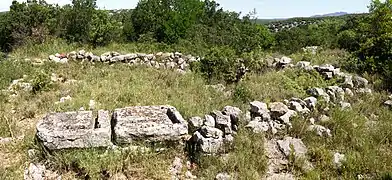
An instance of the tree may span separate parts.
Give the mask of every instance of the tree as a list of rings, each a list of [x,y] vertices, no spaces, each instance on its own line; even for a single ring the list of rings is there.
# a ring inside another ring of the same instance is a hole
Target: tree
[[[71,42],[79,42],[84,43],[88,42],[91,23],[95,13],[96,13],[96,0],[72,0],[72,8],[65,12],[66,14],[66,31],[65,35],[64,35],[67,40]]]

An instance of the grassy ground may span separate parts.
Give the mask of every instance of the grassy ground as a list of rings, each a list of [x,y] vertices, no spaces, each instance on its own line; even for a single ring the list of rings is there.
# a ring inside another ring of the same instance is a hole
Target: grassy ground
[[[279,72],[267,71],[262,74],[249,74],[245,80],[236,85],[227,85],[228,90],[232,92],[230,96],[206,86],[206,82],[199,74],[191,73],[183,75],[170,71],[164,71],[141,67],[132,67],[121,64],[82,64],[75,62],[64,64],[45,63],[41,66],[35,66],[28,62],[20,61],[25,58],[44,57],[51,53],[73,51],[76,47],[59,43],[51,46],[41,45],[31,48],[20,48],[11,55],[19,61],[0,61],[0,89],[6,89],[12,80],[27,76],[27,80],[42,82],[43,89],[33,93],[21,93],[18,97],[12,98],[5,92],[0,93],[0,137],[19,137],[23,135],[23,139],[7,145],[0,145],[0,179],[22,179],[24,169],[28,164],[27,149],[40,149],[34,141],[35,123],[46,113],[52,111],[73,111],[83,107],[87,109],[90,100],[96,100],[96,109],[105,109],[112,110],[119,107],[139,105],[156,105],[169,104],[175,106],[186,118],[203,115],[213,110],[220,109],[227,105],[239,106],[245,112],[250,101],[257,100],[268,102],[279,101],[293,97],[306,98],[306,90],[311,87],[323,87],[336,84],[335,80],[326,81],[316,73],[309,73],[296,70],[287,70]],[[315,169],[309,172],[297,171],[298,176],[308,179],[355,179],[359,175],[375,178],[386,177],[392,169],[391,128],[392,112],[381,105],[387,95],[378,91],[371,96],[361,96],[350,99],[353,109],[342,111],[333,107],[329,114],[331,120],[322,124],[332,130],[333,138],[323,138],[305,131],[308,121],[301,119],[294,121],[292,130],[286,133],[292,136],[302,138],[309,149],[308,158],[314,165]],[[166,152],[141,154],[107,152],[103,150],[70,150],[44,154],[43,158],[50,159],[49,167],[63,175],[63,179],[85,178],[102,179],[120,172],[129,178],[140,179],[170,179],[169,168],[175,156],[186,158],[186,152],[180,149],[170,149]],[[253,135],[242,128],[236,138],[234,149],[226,157],[201,157],[199,164],[192,172],[201,179],[213,179],[218,172],[229,172],[239,179],[260,179],[265,171],[266,159],[263,152],[263,135]],[[160,48],[164,50],[168,47],[147,48],[140,45],[112,45],[108,47],[94,50],[99,53],[112,50],[123,52],[153,52]],[[306,57],[315,63],[337,63],[344,53],[339,51],[325,51],[321,55]],[[332,162],[334,151],[346,154],[347,162],[340,168],[336,168]],[[52,72],[66,79],[65,83],[58,82],[48,83]],[[73,99],[64,103],[56,104],[59,99],[69,95]],[[304,60],[304,55],[297,54],[293,55],[295,61]],[[73,83],[66,83],[71,80],[77,80]]]

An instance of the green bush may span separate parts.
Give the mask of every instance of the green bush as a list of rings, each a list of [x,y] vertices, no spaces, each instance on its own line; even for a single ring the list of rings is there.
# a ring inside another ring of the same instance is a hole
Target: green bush
[[[37,93],[41,91],[45,91],[50,89],[52,85],[52,83],[49,75],[47,74],[43,71],[39,71],[33,78],[31,84],[33,89],[33,93]]]

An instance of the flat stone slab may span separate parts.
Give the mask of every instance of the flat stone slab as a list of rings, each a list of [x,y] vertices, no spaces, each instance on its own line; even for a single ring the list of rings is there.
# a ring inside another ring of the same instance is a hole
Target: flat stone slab
[[[128,107],[119,109],[115,109],[113,116],[114,130],[115,139],[117,143],[124,144],[131,143],[135,141],[142,140],[155,142],[162,141],[176,141],[180,140],[188,134],[188,127],[187,123],[183,118],[181,114],[177,111],[175,107],[169,106],[136,106],[132,107]]]
[[[42,141],[44,146],[48,148],[53,150],[57,149],[78,148],[105,147],[112,145],[111,138],[111,133],[110,116],[109,111],[100,110],[97,117],[94,117],[92,111],[63,112],[64,113],[50,113],[37,123],[37,137]]]

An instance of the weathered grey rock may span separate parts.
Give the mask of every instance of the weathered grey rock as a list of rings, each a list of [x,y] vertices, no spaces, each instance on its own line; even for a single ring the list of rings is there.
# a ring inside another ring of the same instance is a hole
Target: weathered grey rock
[[[305,98],[304,101],[305,101],[308,108],[311,109],[315,109],[317,104],[317,98],[313,97],[307,97],[309,98]]]
[[[392,108],[392,100],[388,100],[384,102],[384,103],[387,107]]]
[[[294,101],[290,101],[288,107],[292,110],[293,110],[297,112],[302,112],[303,110],[303,109],[302,105],[298,102]]]
[[[239,118],[242,112],[239,108],[231,106],[228,106],[224,107],[222,113],[225,115],[231,116],[230,117],[232,125],[237,125],[239,120]]]
[[[347,88],[353,88],[354,86],[353,79],[352,81],[352,76],[350,75],[346,75],[344,78],[344,82],[342,83],[342,87]]]
[[[288,57],[285,56],[283,57],[277,62],[277,66],[281,68],[284,68],[288,66],[292,61],[292,59]]]
[[[118,143],[131,143],[136,140],[156,141],[176,141],[181,140],[184,136],[188,134],[188,124],[183,118],[181,114],[175,108],[171,106],[133,106],[135,107],[130,107],[118,109],[115,109],[113,116],[114,126],[114,130],[115,138]]]
[[[211,127],[215,127],[215,121],[214,117],[213,117],[210,115],[205,115],[205,120],[204,125]]]
[[[218,173],[215,178],[215,180],[230,180],[231,178],[231,176],[229,174],[225,173]]]
[[[182,168],[183,167],[181,158],[177,157],[175,157],[175,159],[173,161],[172,165],[169,170],[170,174],[171,172],[172,178],[173,179],[178,179],[181,172]]]
[[[304,68],[310,66],[311,63],[307,61],[299,61],[296,65],[296,67],[300,68]]]
[[[331,118],[326,115],[321,115],[321,117],[320,115],[318,119],[319,121],[324,123],[329,121],[330,119]]]
[[[334,155],[334,161],[333,161],[335,166],[340,167],[341,167],[343,162],[347,160],[346,159],[344,154],[336,153]]]
[[[339,104],[342,110],[343,109],[344,110],[351,109],[351,104],[347,102],[339,102]]]
[[[324,101],[328,103],[330,102],[330,98],[329,96],[323,89],[319,88],[312,88],[308,90],[308,93],[313,96],[315,97],[319,97],[323,98]]]
[[[351,89],[347,88],[344,89],[346,95],[349,97],[353,97],[354,95],[354,94]]]
[[[328,137],[332,137],[331,130],[323,126],[319,125],[310,125],[307,130],[313,132],[314,132],[319,136],[323,137],[324,136]]]
[[[289,157],[291,153],[291,146],[293,147],[294,151],[295,152],[293,152],[296,157],[305,157],[307,150],[306,146],[304,144],[301,139],[298,139],[290,137],[286,137],[282,140],[279,140],[277,141],[279,148],[284,154],[287,157]]]
[[[269,112],[267,105],[268,104],[258,101],[252,101],[254,102],[250,102],[250,112],[257,115],[261,115]]]
[[[251,129],[254,133],[258,133],[267,132],[269,129],[269,123],[267,122],[256,121],[252,121],[246,126],[244,127],[247,128]]]
[[[195,132],[192,138],[193,141],[196,145],[197,150],[203,153],[211,154],[215,154],[219,153],[224,145],[223,138],[217,138],[219,139],[211,138],[206,138],[201,135],[200,132]]]
[[[111,139],[111,135],[110,116],[108,111],[99,110],[97,118],[93,117],[92,111],[64,112],[66,113],[50,113],[37,123],[37,136],[47,148],[52,149],[79,148],[104,147],[112,145]]]
[[[345,93],[343,89],[337,86],[329,86],[325,89],[327,90],[327,94],[330,96],[332,101],[338,101],[336,102],[343,101],[344,101]]]
[[[264,150],[267,160],[268,158],[267,167],[267,176],[271,176],[273,174],[278,173],[282,171],[286,168],[289,163],[288,160],[283,153],[279,148],[277,141],[278,140],[272,139],[270,140],[264,140],[264,146],[265,150]]]
[[[204,126],[200,129],[200,133],[204,136],[202,137],[211,138],[216,138],[214,139],[222,138],[224,134],[223,133],[220,129],[215,128],[206,126]]]
[[[296,179],[294,175],[293,174],[285,173],[274,173],[270,175],[265,179],[268,180],[294,180]]]
[[[289,112],[289,108],[284,104],[280,102],[273,102],[275,103],[270,103],[269,106],[271,114],[272,119],[273,118],[277,118],[284,115],[288,112]]]
[[[201,117],[192,117],[191,119],[190,117],[189,124],[190,128],[194,129],[198,129],[199,128],[203,125],[204,121]]]
[[[333,72],[335,68],[335,67],[329,64],[326,64],[322,65],[317,68],[315,68],[317,71],[322,72]]]
[[[365,78],[358,76],[354,76],[353,79],[354,87],[359,88],[367,88],[368,86],[368,80],[365,79]]]
[[[356,93],[363,94],[372,94],[372,90],[369,88],[360,88],[356,90]]]
[[[215,121],[215,126],[220,129],[225,133],[223,134],[230,134],[232,133],[231,124],[232,126],[230,116],[225,115],[221,112],[219,111],[215,111],[210,114],[214,117]]]
[[[293,117],[297,116],[297,112],[292,110],[288,110],[288,112],[283,115],[279,117],[279,121],[280,120],[286,124],[289,125],[291,125],[290,121],[292,117]]]
[[[388,99],[391,100],[392,100],[392,95],[388,96]]]
[[[24,180],[44,180],[45,178],[45,173],[46,167],[44,165],[40,164],[29,163],[31,164],[29,166],[26,170],[25,168],[24,176]]]

